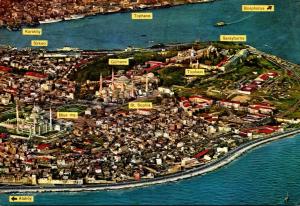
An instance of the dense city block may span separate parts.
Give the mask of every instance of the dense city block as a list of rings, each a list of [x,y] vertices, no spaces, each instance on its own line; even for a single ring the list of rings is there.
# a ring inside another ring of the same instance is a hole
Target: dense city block
[[[198,42],[190,44],[164,45],[160,44],[147,49],[135,48],[130,47],[122,51],[85,51],[75,48],[64,48],[54,51],[0,47],[0,180],[1,184],[54,185],[68,184],[73,185],[135,181],[167,175],[197,167],[215,161],[236,147],[259,138],[267,138],[271,135],[299,126],[300,114],[298,97],[300,91],[298,66],[271,55],[259,51],[252,47],[242,44],[213,42],[205,43]]]

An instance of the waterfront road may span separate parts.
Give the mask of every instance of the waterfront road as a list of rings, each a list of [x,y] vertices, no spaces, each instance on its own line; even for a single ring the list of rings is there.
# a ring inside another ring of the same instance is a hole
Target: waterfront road
[[[176,181],[207,173],[217,169],[229,163],[235,159],[251,149],[263,144],[280,139],[285,137],[292,136],[300,133],[300,129],[295,129],[257,139],[242,145],[228,152],[227,154],[220,158],[207,164],[180,172],[164,176],[158,177],[151,179],[143,179],[139,181],[133,181],[135,180],[119,183],[110,184],[84,185],[61,185],[45,186],[41,186],[5,185],[0,186],[0,193],[14,193],[37,192],[73,192],[86,191],[107,190],[122,189],[136,187],[146,186],[155,184],[159,184],[169,182]]]

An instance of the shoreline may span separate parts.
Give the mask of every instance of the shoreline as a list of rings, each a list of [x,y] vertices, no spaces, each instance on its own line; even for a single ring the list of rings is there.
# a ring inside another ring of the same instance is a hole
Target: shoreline
[[[172,5],[173,4],[159,5],[151,5],[144,7],[139,6],[134,8],[119,8],[121,9],[115,11],[111,10],[103,11],[105,12],[85,13],[80,14],[78,13],[73,14],[70,16],[78,15],[84,17],[67,19],[71,17],[66,16],[62,16],[55,19],[50,19],[38,20],[38,22],[27,23],[25,22],[19,25],[8,25],[10,24],[2,25],[0,28],[9,30],[10,32],[14,32],[19,31],[23,28],[27,27],[30,28],[40,27],[41,25],[62,22],[66,22],[81,19],[83,19],[100,15],[107,15],[121,13],[137,12],[150,10],[165,9],[170,8],[187,5],[199,4],[208,3],[212,3],[216,1],[217,0],[199,0],[195,2],[189,2],[176,4]]]
[[[5,185],[0,187],[0,193],[25,193],[48,192],[76,192],[89,191],[112,190],[125,189],[152,185],[173,182],[184,179],[190,178],[196,176],[202,175],[206,173],[214,171],[228,164],[239,157],[243,154],[259,146],[273,141],[292,136],[296,135],[300,133],[300,129],[292,129],[294,130],[287,131],[266,137],[260,138],[239,146],[236,148],[230,151],[222,157],[218,159],[207,164],[180,172],[164,176],[151,179],[143,179],[140,181],[123,182],[110,184],[92,185],[75,185],[45,186],[21,186]]]

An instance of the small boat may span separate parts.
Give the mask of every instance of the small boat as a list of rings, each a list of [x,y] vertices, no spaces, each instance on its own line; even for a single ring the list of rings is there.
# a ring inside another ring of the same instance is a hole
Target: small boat
[[[214,26],[218,27],[225,26],[227,24],[223,21],[219,21],[221,22],[217,22]]]
[[[40,24],[43,24],[54,23],[62,21],[64,19],[57,19],[49,18],[51,19],[47,19],[43,21],[39,21]]]
[[[84,18],[86,16],[84,15],[72,15],[69,17],[65,17],[64,20],[69,21],[67,20],[72,20]]]
[[[106,12],[109,13],[115,13],[121,11],[121,8],[120,7],[117,7],[110,9]]]
[[[17,26],[15,27],[14,28],[13,26],[12,31],[20,31],[21,29],[21,27]]]
[[[140,9],[145,9],[149,7],[149,6],[142,4],[138,6]]]
[[[284,200],[286,204],[289,200],[289,197],[288,192],[286,196],[284,199]]]
[[[15,31],[20,31],[21,29],[21,27],[19,26],[7,26],[7,29],[12,32]]]

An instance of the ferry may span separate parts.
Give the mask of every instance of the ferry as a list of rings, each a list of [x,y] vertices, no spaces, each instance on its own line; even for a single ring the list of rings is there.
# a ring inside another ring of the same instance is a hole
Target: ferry
[[[50,18],[52,19],[47,19],[43,21],[39,21],[40,24],[43,24],[54,23],[62,21],[64,19],[54,19]]]
[[[218,22],[214,25],[217,27],[221,27],[226,25],[227,24],[223,21],[219,21],[221,22]]]
[[[13,31],[20,31],[21,29],[21,27],[19,26],[7,26],[7,29],[12,32]]]
[[[57,49],[57,51],[63,51],[67,52],[72,51],[80,51],[80,49],[78,48],[74,48],[66,46],[65,47]]]
[[[65,17],[64,20],[68,21],[69,20],[73,20],[80,19],[85,17],[85,15],[72,15],[69,17]]]
[[[285,203],[288,203],[289,199],[289,197],[288,192],[286,196],[284,199]]]
[[[150,7],[150,6],[142,4],[138,6],[140,9],[145,9]]]
[[[120,7],[117,7],[110,9],[106,12],[109,13],[113,13],[121,11],[121,8]]]

